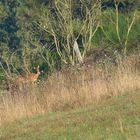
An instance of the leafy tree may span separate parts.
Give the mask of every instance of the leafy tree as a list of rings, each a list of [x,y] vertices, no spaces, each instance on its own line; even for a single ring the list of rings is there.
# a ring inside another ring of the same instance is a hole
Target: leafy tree
[[[1,36],[0,37],[0,41],[1,45],[3,43],[7,44],[8,47],[12,50],[14,50],[18,48],[20,43],[20,39],[17,35],[17,32],[19,29],[17,22],[16,15],[16,10],[18,6],[18,2],[15,0],[2,0],[0,4],[1,8],[1,12],[5,11],[4,14],[6,16],[1,16],[0,31]]]
[[[118,3],[118,10],[123,12],[127,12],[130,11],[135,8],[139,8],[140,4],[140,1],[138,0],[102,0],[102,9],[114,8],[115,10],[115,2]]]

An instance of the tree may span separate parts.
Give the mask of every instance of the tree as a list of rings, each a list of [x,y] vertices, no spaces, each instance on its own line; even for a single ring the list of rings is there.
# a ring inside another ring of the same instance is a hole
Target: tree
[[[16,15],[16,10],[18,6],[18,2],[15,0],[2,0],[0,4],[1,8],[1,12],[5,11],[4,14],[4,16],[1,16],[0,31],[1,36],[0,37],[0,44],[4,44],[3,43],[7,45],[11,50],[14,50],[18,48],[20,43],[20,39],[17,35],[17,32],[19,29],[17,22]]]

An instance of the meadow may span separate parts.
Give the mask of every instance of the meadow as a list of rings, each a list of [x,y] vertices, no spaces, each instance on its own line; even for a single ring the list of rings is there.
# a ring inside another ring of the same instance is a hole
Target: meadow
[[[94,64],[90,65],[86,66],[86,65],[80,67],[74,68],[69,68],[62,71],[56,72],[50,75],[48,78],[41,81],[37,84],[33,84],[29,83],[21,85],[17,85],[21,88],[17,88],[15,83],[10,87],[9,91],[5,90],[6,93],[1,94],[0,111],[0,124],[11,121],[17,120],[28,116],[32,116],[38,114],[45,114],[50,112],[70,110],[74,108],[85,107],[93,104],[99,103],[103,100],[117,96],[122,94],[126,92],[134,91],[140,88],[139,81],[140,83],[139,61],[139,57],[134,55],[130,57],[123,60],[119,62],[117,66],[113,64],[102,65]]]
[[[112,97],[97,103],[92,103],[92,105],[64,111],[51,112],[46,114],[42,114],[35,115],[31,117],[30,116],[26,117],[14,122],[5,124],[0,127],[0,139],[3,140],[60,140],[94,140],[92,139],[99,140],[139,140],[140,136],[139,132],[140,130],[140,110],[139,112],[140,104],[140,90],[136,90],[132,92],[125,92],[121,95]]]

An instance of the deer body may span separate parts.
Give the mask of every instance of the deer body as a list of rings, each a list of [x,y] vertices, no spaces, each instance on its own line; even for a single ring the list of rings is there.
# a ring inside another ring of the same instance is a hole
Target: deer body
[[[39,65],[36,70],[38,72],[36,73],[28,73],[20,74],[18,77],[18,82],[23,83],[29,83],[27,82],[32,83],[36,82],[40,74],[39,67]]]

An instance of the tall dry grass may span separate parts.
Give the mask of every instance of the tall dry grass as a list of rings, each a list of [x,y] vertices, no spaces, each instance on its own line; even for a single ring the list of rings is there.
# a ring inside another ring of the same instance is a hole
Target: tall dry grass
[[[54,73],[50,76],[45,81],[41,81],[39,85],[24,85],[22,88],[11,91],[7,91],[0,99],[0,124],[11,121],[19,119],[25,117],[29,117],[36,114],[42,114],[53,111],[63,110],[67,110],[72,108],[81,107],[102,101],[102,99],[121,94],[128,91],[135,90],[140,88],[140,71],[139,60],[135,57],[131,57],[131,58],[120,61],[117,66],[111,65],[106,65],[102,66],[98,65],[93,65],[89,67],[84,66],[76,70],[68,69],[62,72],[58,72]]]

